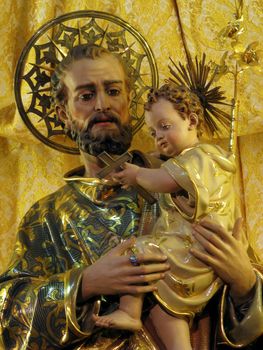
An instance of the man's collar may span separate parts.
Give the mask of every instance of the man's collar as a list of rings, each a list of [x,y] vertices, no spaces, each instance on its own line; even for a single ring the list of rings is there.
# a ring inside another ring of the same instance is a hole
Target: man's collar
[[[112,186],[117,184],[113,182],[114,181],[104,179],[100,179],[96,177],[90,177],[84,176],[85,174],[85,168],[84,166],[80,166],[69,171],[64,175],[63,179],[68,183],[76,182],[80,182],[84,184],[96,186],[100,185],[105,186]]]

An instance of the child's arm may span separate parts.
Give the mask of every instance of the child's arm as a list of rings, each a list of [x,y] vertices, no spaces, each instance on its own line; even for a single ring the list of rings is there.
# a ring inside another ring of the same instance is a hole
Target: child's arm
[[[114,173],[114,178],[122,184],[126,186],[131,186],[137,184],[141,186],[147,190],[152,192],[167,193],[171,193],[175,192],[180,189],[180,187],[169,174],[166,170],[162,168],[156,169],[151,169],[139,167],[133,164],[127,163],[126,162],[124,170],[115,174]]]

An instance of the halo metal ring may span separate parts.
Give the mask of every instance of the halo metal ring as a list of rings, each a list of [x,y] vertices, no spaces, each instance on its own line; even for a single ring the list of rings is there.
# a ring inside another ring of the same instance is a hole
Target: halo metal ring
[[[151,87],[157,88],[158,84],[158,75],[157,66],[151,49],[146,41],[138,31],[128,23],[117,16],[104,12],[83,10],[62,15],[44,24],[31,38],[22,52],[17,65],[14,85],[16,102],[21,117],[33,135],[48,146],[60,151],[77,155],[79,151],[74,142],[65,136],[63,124],[58,120],[51,102],[51,93],[50,78],[56,66],[73,46],[80,44],[94,44],[102,46],[113,52],[121,55],[127,67],[127,71],[132,78],[132,98],[130,110],[132,129],[134,134],[140,129],[144,121],[144,104],[147,94]]]

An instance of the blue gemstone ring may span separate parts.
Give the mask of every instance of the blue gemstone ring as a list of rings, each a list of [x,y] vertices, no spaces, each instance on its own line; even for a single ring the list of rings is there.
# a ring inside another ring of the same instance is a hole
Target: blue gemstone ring
[[[135,254],[132,254],[129,258],[130,263],[134,266],[139,266],[140,265],[137,258]]]

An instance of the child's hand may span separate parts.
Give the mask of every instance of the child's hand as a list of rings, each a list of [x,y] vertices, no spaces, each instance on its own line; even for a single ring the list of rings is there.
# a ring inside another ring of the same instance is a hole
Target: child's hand
[[[192,217],[194,217],[193,216],[195,212],[195,207],[189,203],[189,199],[183,196],[178,196],[178,195],[174,197],[173,198],[174,203],[178,206],[180,210],[184,212],[187,216]]]
[[[136,177],[138,172],[140,168],[136,165],[128,163],[125,163],[123,167],[124,169],[121,171],[116,173],[112,176],[113,180],[117,181],[121,184],[123,188],[127,188],[130,186],[137,184]]]

